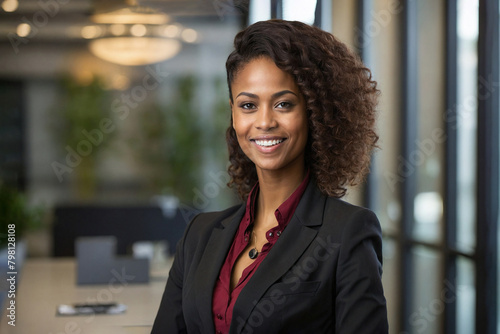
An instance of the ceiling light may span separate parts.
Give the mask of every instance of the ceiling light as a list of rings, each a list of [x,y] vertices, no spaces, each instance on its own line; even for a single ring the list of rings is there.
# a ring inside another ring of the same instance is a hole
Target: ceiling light
[[[2,4],[2,9],[6,12],[12,12],[16,11],[19,5],[18,1],[16,0],[4,0]]]
[[[112,37],[110,38],[101,38],[90,41],[89,47],[92,53],[104,60],[122,65],[134,66],[138,65],[142,65],[159,62],[174,56],[181,50],[181,44],[178,40],[162,38],[144,37]]]
[[[179,35],[180,29],[177,25],[172,24],[163,28],[162,32],[161,32],[163,36],[171,38],[177,37]]]
[[[167,23],[169,20],[169,16],[163,13],[154,10],[149,8],[141,7],[133,7],[131,8],[126,8],[106,13],[101,13],[93,15],[91,18],[95,23],[116,24],[145,24],[158,25]]]
[[[132,36],[138,37],[142,37],[146,35],[147,31],[147,28],[142,24],[135,24],[130,28],[130,32]]]
[[[18,25],[16,31],[17,35],[21,37],[26,37],[30,34],[31,30],[31,26],[29,24],[25,23],[22,23]]]
[[[89,44],[90,51],[95,55],[107,61],[123,65],[143,65],[160,62],[175,56],[181,50],[182,44],[179,38],[186,42],[193,43],[199,38],[197,32],[192,29],[184,29],[178,24],[167,24],[170,20],[168,15],[149,8],[141,7],[130,7],[106,13],[99,13],[92,16],[92,20],[103,29],[97,33],[86,27],[87,31],[82,31],[82,36],[91,40]]]
[[[100,27],[92,25],[93,26],[86,26],[82,28],[81,32],[81,36],[86,39],[91,39],[96,38],[100,36],[102,32],[102,30]]]
[[[126,30],[126,28],[124,24],[114,24],[110,26],[110,32],[115,36],[120,36],[124,34]]]
[[[198,34],[197,33],[194,29],[185,29],[182,33],[182,37],[186,42],[191,43],[195,42],[197,39]]]

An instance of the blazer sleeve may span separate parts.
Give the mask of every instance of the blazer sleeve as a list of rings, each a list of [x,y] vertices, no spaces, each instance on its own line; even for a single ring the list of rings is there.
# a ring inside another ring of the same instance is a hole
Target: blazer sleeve
[[[192,225],[192,221],[187,228],[183,238],[179,242],[176,247],[175,257],[171,268],[169,274],[158,312],[155,319],[151,333],[152,334],[181,333],[187,333],[183,312],[182,303],[182,296],[184,269],[184,245],[187,233]]]
[[[335,303],[336,321],[336,333],[346,334],[351,333],[361,334],[365,333],[370,334],[388,333],[388,329],[386,303],[381,280],[382,270],[382,238],[380,225],[374,213],[368,210],[364,209],[355,214],[352,220],[348,223],[343,232],[336,279],[337,283]]]

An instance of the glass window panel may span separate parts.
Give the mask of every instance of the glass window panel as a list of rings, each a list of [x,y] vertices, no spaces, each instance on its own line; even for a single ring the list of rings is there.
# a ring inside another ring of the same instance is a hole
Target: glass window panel
[[[271,0],[252,0],[249,4],[249,25],[259,21],[262,21],[267,20],[271,18]]]
[[[364,29],[365,39],[365,47],[370,47],[371,61],[370,65],[374,79],[378,82],[378,88],[382,93],[379,100],[377,126],[380,138],[378,144],[382,148],[376,151],[374,158],[375,166],[373,172],[376,178],[379,196],[375,199],[376,211],[385,233],[393,234],[398,232],[402,214],[400,197],[401,177],[398,171],[398,156],[400,156],[400,135],[398,129],[401,121],[400,114],[400,101],[402,94],[400,76],[401,57],[400,32],[400,14],[395,13],[382,24],[374,17]],[[384,13],[389,12],[393,2],[389,0],[374,0],[372,9],[372,13]]]
[[[475,309],[476,295],[474,275],[475,275],[474,263],[470,260],[459,256],[456,263],[457,265],[457,286],[455,287],[449,282],[445,282],[445,289],[443,297],[446,301],[453,301],[456,297],[456,308],[457,312],[456,317],[456,334],[465,334],[474,333],[475,329]]]
[[[283,19],[288,20],[296,21],[300,21],[311,25],[314,23],[315,15],[316,1],[308,0],[309,1],[299,0],[282,0],[283,8]]]
[[[450,117],[456,117],[457,125],[457,156],[458,160],[457,171],[457,211],[457,246],[460,250],[472,252],[475,246],[476,235],[475,231],[476,227],[475,221],[476,211],[475,201],[476,195],[476,164],[477,106],[477,50],[478,28],[478,0],[458,0],[458,18],[457,16],[458,40],[457,50],[458,54],[458,93],[456,114]]]
[[[383,243],[383,272],[382,281],[384,288],[384,292],[386,299],[388,316],[389,328],[398,328],[399,302],[399,289],[400,281],[398,277],[398,269],[400,261],[399,253],[397,247],[397,243],[392,239],[384,238]]]
[[[500,293],[497,292],[498,300],[497,305],[497,309],[498,313],[497,318],[498,323],[497,328],[497,332],[500,333]],[[499,263],[497,265],[497,270],[498,270],[497,274],[500,279],[500,247],[499,246],[497,250],[498,252],[498,259]],[[497,220],[497,226],[500,226],[500,210],[499,211],[499,216]],[[500,230],[499,228],[498,233],[497,240],[500,241]],[[499,153],[500,155],[500,139],[498,145]],[[499,178],[500,176],[500,169],[498,172]],[[500,202],[499,200],[498,207],[500,208]],[[499,61],[500,63],[500,60],[496,60]],[[500,17],[500,12],[499,15]]]
[[[410,303],[410,315],[408,321],[410,333],[416,333],[437,334],[441,333],[441,327],[444,317],[444,310],[446,301],[443,295],[444,288],[441,273],[442,268],[444,264],[441,256],[436,252],[423,247],[418,246],[413,249],[411,253],[413,268],[413,274],[411,282],[412,296]]]
[[[408,171],[417,173],[417,192],[414,201],[414,216],[413,237],[429,242],[436,242],[440,241],[443,219],[444,156],[444,144],[446,137],[443,120],[443,114],[445,103],[445,20],[445,10],[444,1],[424,0],[418,2],[418,62],[418,138],[406,161],[400,161]]]
[[[356,1],[335,0],[331,0],[331,8],[333,15],[331,22],[332,27],[331,27],[333,35],[353,50],[356,48],[355,40],[356,28]],[[322,8],[322,10],[326,10],[326,8]]]

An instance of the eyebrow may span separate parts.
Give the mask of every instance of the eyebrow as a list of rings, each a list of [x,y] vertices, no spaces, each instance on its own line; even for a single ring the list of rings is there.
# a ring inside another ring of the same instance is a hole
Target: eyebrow
[[[277,92],[271,95],[272,98],[276,98],[282,96],[286,94],[292,94],[298,97],[299,96],[295,93],[289,90],[282,90],[284,91]],[[252,93],[246,92],[240,92],[236,97],[236,98],[242,95],[257,99],[258,97],[258,95]]]

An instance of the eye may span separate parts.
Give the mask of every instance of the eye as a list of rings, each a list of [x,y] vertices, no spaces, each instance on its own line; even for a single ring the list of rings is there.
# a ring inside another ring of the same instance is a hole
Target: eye
[[[284,109],[288,109],[292,107],[293,106],[292,103],[285,101],[281,102],[279,102],[276,106],[276,108]]]
[[[240,104],[240,108],[244,109],[245,110],[250,110],[255,109],[255,105],[252,103],[246,102],[248,103],[244,103]]]

